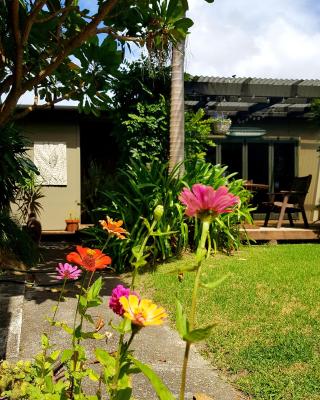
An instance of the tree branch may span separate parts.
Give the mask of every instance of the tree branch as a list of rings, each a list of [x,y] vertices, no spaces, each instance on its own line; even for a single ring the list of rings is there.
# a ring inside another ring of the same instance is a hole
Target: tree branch
[[[48,0],[39,0],[39,1],[35,3],[34,8],[27,18],[23,35],[22,40],[22,46],[24,47],[26,44],[28,40],[31,29],[39,13],[47,1]]]
[[[12,89],[8,96],[9,97],[5,100],[10,104],[17,100],[15,99],[20,96],[21,86],[22,81],[23,61],[23,48],[21,42],[21,33],[19,23],[20,23],[19,18],[19,0],[12,0],[11,9],[12,32],[13,34],[15,45],[15,55],[13,76]]]
[[[47,77],[51,75],[71,52],[75,49],[79,47],[89,38],[95,35],[97,27],[112,10],[119,0],[110,0],[103,2],[99,10],[96,14],[91,22],[80,32],[75,36],[65,42],[63,48],[57,56],[53,58],[51,63],[49,64],[30,80],[21,83],[23,54],[23,48],[21,45],[21,33],[19,29],[19,0],[12,0],[12,15],[14,26],[13,31],[16,43],[20,42],[20,46],[17,47],[16,63],[13,75],[13,80],[10,92],[0,108],[0,126],[4,125],[9,121],[22,117],[14,117],[14,110],[19,99],[22,93],[31,90]],[[39,0],[34,3],[34,7],[40,7],[46,0]],[[28,37],[28,27],[26,31],[26,37]]]
[[[21,41],[21,34],[19,26],[19,1],[17,0],[12,0],[11,9],[12,26],[13,30],[13,34],[15,42],[16,47],[18,47],[20,45]]]
[[[126,36],[120,35],[113,31],[112,28],[108,27],[104,27],[106,28],[98,28],[96,31],[97,34],[104,33],[108,34],[114,38],[115,39],[122,41],[130,41],[139,43],[140,45],[144,45],[145,41],[143,38],[137,37]]]
[[[67,13],[73,9],[77,9],[76,8],[75,6],[70,6],[59,10],[54,13],[49,15],[50,16],[40,18],[35,20],[34,23],[44,23],[49,21],[53,19],[59,15],[60,13],[62,17],[63,16]]]
[[[75,36],[65,43],[64,48],[56,57],[52,63],[51,63],[44,69],[33,79],[25,83],[23,87],[23,91],[31,90],[34,86],[41,82],[44,78],[51,74],[63,61],[73,50],[81,45],[85,41],[90,37],[96,34],[97,27],[102,20],[109,14],[119,0],[111,0],[102,5],[101,8],[94,18],[79,34]]]
[[[74,92],[75,91],[72,91],[64,95],[49,102],[44,103],[46,104],[38,105],[36,102],[32,105],[28,106],[22,111],[20,111],[14,114],[12,118],[13,121],[20,119],[26,116],[31,112],[36,110],[47,109],[52,107],[56,104],[64,100],[68,100],[70,97]]]

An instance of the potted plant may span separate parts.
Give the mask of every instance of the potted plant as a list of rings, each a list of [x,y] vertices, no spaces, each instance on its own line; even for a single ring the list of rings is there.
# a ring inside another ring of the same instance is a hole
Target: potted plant
[[[68,218],[65,220],[66,224],[66,228],[65,230],[69,232],[74,232],[79,230],[79,225],[80,221],[79,218],[77,218],[73,217],[71,213],[70,213]]]
[[[224,135],[229,132],[232,122],[230,118],[226,118],[222,112],[220,115],[217,112],[216,114],[213,118],[213,128],[214,134],[219,135]]]

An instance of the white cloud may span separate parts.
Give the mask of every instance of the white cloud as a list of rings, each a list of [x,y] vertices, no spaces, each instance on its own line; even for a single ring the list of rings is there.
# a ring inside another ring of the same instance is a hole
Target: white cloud
[[[320,79],[320,9],[313,4],[312,0],[270,0],[266,2],[262,0],[216,0],[214,4],[209,4],[202,0],[190,0],[190,16],[194,21],[194,26],[188,39],[186,57],[186,71],[194,75],[229,76],[233,75],[262,77]]]

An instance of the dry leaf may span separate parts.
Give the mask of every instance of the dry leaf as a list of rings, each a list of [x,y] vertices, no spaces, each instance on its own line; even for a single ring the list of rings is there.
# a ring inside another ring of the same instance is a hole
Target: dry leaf
[[[193,396],[193,400],[214,400],[214,398],[210,397],[209,398],[206,394],[200,393],[198,393]]]

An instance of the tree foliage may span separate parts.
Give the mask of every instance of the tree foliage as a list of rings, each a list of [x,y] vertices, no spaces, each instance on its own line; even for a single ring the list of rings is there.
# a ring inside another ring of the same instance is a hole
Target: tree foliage
[[[128,163],[131,156],[136,160],[141,159],[148,163],[155,158],[162,162],[167,162],[169,158],[169,108],[171,73],[171,67],[159,66],[143,58],[120,69],[112,85],[114,95],[111,113],[116,116],[112,132],[121,150],[120,164]],[[185,112],[185,150],[186,158],[199,157],[204,157],[207,147],[214,144],[208,139],[211,132],[212,118],[206,118],[204,110],[200,109],[196,112],[192,111]]]
[[[12,0],[0,2],[0,95],[4,99],[0,109],[0,125],[4,125],[8,122],[22,117],[35,108],[50,107],[64,99],[70,99],[79,101],[81,111],[97,113],[107,106],[110,83],[124,57],[125,49],[134,43],[139,46],[146,46],[151,54],[159,58],[165,57],[171,45],[184,38],[192,24],[191,20],[183,16],[188,4],[187,0],[97,0],[92,2],[92,10],[85,9],[78,0]],[[34,104],[23,110],[17,110],[16,105],[22,95],[28,91],[34,92]]]

